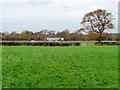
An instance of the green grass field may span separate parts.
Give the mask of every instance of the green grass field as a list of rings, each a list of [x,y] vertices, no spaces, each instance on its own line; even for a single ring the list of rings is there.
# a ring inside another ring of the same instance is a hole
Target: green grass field
[[[37,88],[92,88],[117,88],[118,86],[118,47],[116,46],[93,46],[65,47],[45,47],[35,46],[37,47],[31,46],[3,46],[2,49],[2,71],[3,75],[2,82],[3,88],[11,88],[15,87],[18,88],[22,87],[24,88],[28,87]]]

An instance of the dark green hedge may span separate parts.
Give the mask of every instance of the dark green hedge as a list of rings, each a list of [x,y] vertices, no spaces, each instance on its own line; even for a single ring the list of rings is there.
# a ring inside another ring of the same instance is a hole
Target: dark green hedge
[[[82,43],[76,42],[68,42],[70,43],[66,42],[61,42],[63,43],[59,42],[2,42],[2,44],[0,45],[7,46],[18,46],[22,45],[31,46],[80,46],[81,44]]]
[[[101,42],[102,45],[120,45],[120,42]],[[93,43],[96,45],[99,45],[99,43],[97,42]]]

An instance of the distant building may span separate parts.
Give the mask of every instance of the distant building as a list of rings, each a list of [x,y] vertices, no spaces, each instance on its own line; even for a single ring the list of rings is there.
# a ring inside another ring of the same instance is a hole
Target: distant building
[[[64,38],[58,38],[60,37],[56,38],[46,38],[45,42],[46,41],[64,41]]]

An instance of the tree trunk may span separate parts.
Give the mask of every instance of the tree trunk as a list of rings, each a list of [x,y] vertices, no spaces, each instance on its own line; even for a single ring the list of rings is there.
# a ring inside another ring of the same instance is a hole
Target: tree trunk
[[[102,39],[102,33],[100,33],[99,36],[99,41],[98,42],[101,47],[102,45],[102,41],[101,43]]]

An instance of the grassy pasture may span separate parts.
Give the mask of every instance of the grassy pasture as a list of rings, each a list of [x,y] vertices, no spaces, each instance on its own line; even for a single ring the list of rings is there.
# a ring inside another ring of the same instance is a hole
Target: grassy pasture
[[[3,46],[2,49],[2,70],[3,76],[2,80],[3,88],[7,88],[7,87],[11,88],[15,87],[18,88],[22,87],[24,88],[28,87],[37,88],[92,88],[111,88],[118,87],[118,47],[116,46],[93,46],[65,47],[43,47],[37,46],[39,47],[29,46]]]

